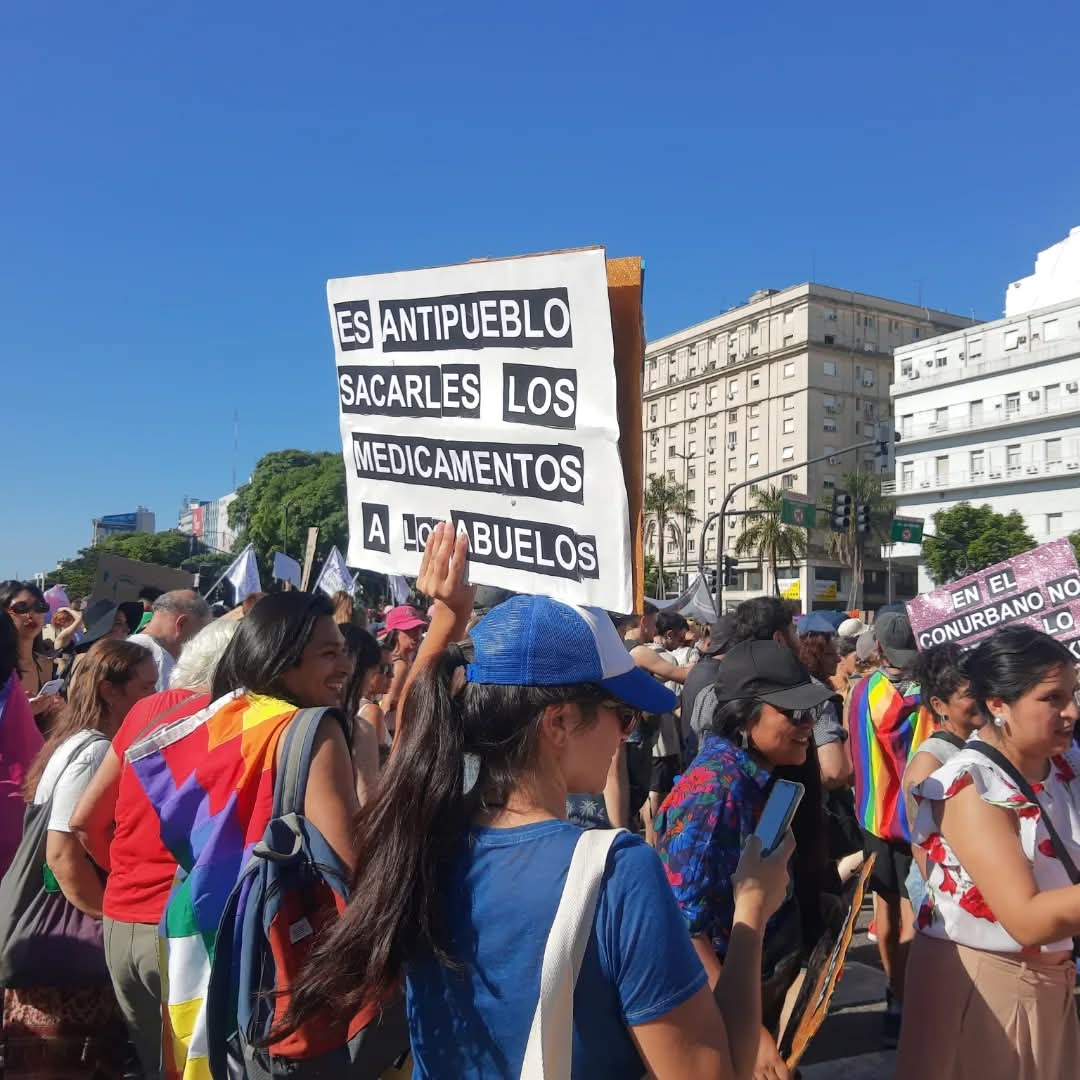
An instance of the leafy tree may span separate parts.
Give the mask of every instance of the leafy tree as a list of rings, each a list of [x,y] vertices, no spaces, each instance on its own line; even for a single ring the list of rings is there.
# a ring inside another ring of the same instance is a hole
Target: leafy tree
[[[878,546],[889,542],[891,522],[895,512],[895,501],[882,495],[880,477],[874,473],[859,471],[843,474],[838,488],[852,497],[851,521],[848,529],[842,532],[830,531],[827,547],[829,554],[851,570],[848,608],[861,608],[861,595],[864,573],[865,546],[868,541]],[[858,534],[855,508],[859,503],[868,504],[871,512],[869,533]],[[831,511],[832,494],[823,499],[823,507]]]
[[[1077,530],[1072,533],[1068,537],[1071,543],[1077,558],[1080,562],[1080,530]]]
[[[650,476],[644,496],[643,507],[646,516],[656,523],[658,541],[657,582],[667,582],[667,577],[664,570],[664,557],[666,537],[668,526],[676,518],[682,518],[684,531],[694,524],[694,513],[689,501],[689,491],[685,485],[669,479],[665,475]]]
[[[268,581],[274,551],[283,551],[302,562],[309,527],[319,527],[319,550],[326,553],[334,544],[344,551],[347,544],[348,532],[344,462],[340,453],[316,452],[289,449],[269,453],[259,460],[249,483],[238,488],[237,498],[229,507],[229,524],[238,529],[238,538],[233,550],[239,550],[250,542],[254,546],[264,581]]]
[[[47,586],[63,583],[72,599],[91,596],[100,556],[106,553],[157,565],[185,569],[202,574],[202,581],[221,573],[231,560],[231,555],[209,551],[198,540],[175,529],[157,533],[127,533],[109,537],[96,546],[82,549],[74,559],[62,561],[55,571],[46,576]]]
[[[780,519],[783,490],[771,485],[766,488],[758,488],[753,491],[750,511],[742,519],[742,530],[736,542],[735,549],[737,555],[755,557],[759,563],[768,563],[772,573],[774,590],[779,597],[777,570],[779,562],[793,563],[804,557],[807,549],[807,534],[804,528],[784,524]]]
[[[664,593],[660,592],[659,579],[659,572],[656,560],[650,555],[646,555],[644,562],[644,592],[647,597],[663,597]],[[665,573],[665,590],[674,585],[674,575],[670,573]]]
[[[1029,531],[1019,510],[1005,514],[997,513],[989,503],[975,506],[966,501],[933,514],[934,536],[925,537],[922,550],[924,562],[932,579],[939,585],[990,566],[1036,546],[1036,542]]]

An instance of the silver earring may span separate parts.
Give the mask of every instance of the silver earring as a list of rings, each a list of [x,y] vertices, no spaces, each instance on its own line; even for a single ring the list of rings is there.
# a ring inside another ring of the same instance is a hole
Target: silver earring
[[[1005,725],[1005,721],[1004,717],[1000,716],[993,716],[993,724],[999,728]]]

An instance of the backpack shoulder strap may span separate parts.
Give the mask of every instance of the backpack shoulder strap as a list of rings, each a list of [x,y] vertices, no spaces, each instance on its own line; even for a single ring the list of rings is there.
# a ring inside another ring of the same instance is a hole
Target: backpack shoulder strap
[[[314,739],[323,716],[328,713],[336,714],[335,710],[327,707],[299,709],[287,728],[275,786],[272,816],[276,818],[294,814],[302,814],[306,787],[311,764]]]
[[[533,1018],[520,1075],[521,1080],[561,1080],[572,1075],[573,995],[580,968],[592,931],[601,884],[612,844],[624,830],[586,830],[578,839],[569,867],[563,891],[545,947],[541,969],[540,996]]]

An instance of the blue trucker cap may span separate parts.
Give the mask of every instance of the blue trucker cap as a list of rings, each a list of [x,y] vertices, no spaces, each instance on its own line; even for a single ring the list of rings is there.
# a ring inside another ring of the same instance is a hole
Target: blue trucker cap
[[[645,713],[670,713],[677,705],[677,697],[649,674],[637,668],[605,610],[573,605],[542,596],[517,595],[497,606],[482,618],[470,635],[474,648],[474,658],[465,671],[469,683],[530,686],[570,686],[587,683],[605,688],[614,699]]]

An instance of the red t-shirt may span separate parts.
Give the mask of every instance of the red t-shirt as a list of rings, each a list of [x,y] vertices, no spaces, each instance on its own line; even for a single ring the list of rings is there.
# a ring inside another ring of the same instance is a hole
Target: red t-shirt
[[[178,865],[160,838],[159,820],[139,783],[127,766],[124,756],[129,747],[156,728],[192,715],[210,703],[209,695],[194,693],[190,690],[167,690],[153,694],[137,703],[130,711],[112,741],[112,749],[122,764],[115,812],[115,830],[109,853],[111,869],[107,879],[102,907],[105,916],[122,922],[156,924],[160,921]]]

